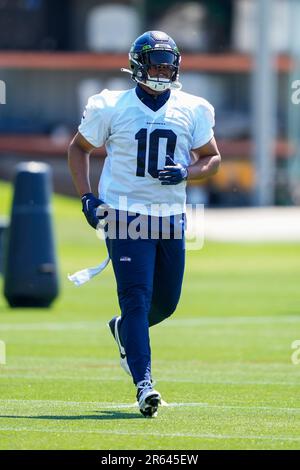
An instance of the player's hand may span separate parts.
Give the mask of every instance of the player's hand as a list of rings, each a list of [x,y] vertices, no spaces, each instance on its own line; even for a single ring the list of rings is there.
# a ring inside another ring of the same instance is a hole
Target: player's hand
[[[161,182],[162,185],[176,185],[187,179],[188,173],[188,169],[179,163],[174,164],[173,166],[169,165],[165,166],[163,170],[160,171],[158,177]]]
[[[106,214],[102,216],[97,216],[96,213],[98,207],[104,203],[103,201],[97,198],[92,194],[94,193],[86,193],[81,197],[82,205],[82,210],[88,222],[92,227],[96,229],[99,222],[99,220],[101,220],[105,218]]]

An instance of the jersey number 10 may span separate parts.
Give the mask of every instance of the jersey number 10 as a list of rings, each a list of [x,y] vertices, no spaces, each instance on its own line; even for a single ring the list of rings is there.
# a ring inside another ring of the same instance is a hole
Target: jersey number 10
[[[165,164],[172,165],[172,161],[168,161],[168,154],[174,160],[174,155],[177,137],[175,133],[171,130],[163,129],[156,129],[150,133],[149,139],[148,160],[148,173],[154,178],[158,178],[158,161],[159,141],[160,138],[167,139],[166,161]],[[147,129],[143,128],[136,133],[135,138],[138,142],[137,157],[137,165],[136,176],[145,177],[146,160],[147,146]]]

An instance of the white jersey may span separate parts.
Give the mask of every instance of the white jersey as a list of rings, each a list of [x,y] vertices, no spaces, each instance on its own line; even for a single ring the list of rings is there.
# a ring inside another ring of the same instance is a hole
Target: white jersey
[[[213,136],[214,118],[214,109],[205,99],[180,91],[172,90],[168,100],[158,111],[153,111],[138,98],[135,89],[130,89],[126,91],[110,91],[106,89],[99,94],[93,96],[89,99],[85,112],[78,130],[93,146],[98,147],[105,145],[107,154],[99,184],[99,198],[111,207],[143,214],[164,215],[164,207],[173,206],[171,213],[176,214],[185,212],[186,190],[186,181],[176,185],[162,185],[158,178],[158,171],[164,168],[165,164],[171,164],[165,159],[168,154],[174,162],[187,166],[192,163],[191,150],[198,148],[209,142]]]

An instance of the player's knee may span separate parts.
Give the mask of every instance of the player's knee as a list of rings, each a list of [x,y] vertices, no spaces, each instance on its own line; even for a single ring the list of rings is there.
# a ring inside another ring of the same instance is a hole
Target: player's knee
[[[175,311],[177,307],[180,297],[180,290],[175,291],[174,289],[172,292],[166,293],[166,295],[161,296],[157,299],[156,300],[157,308],[162,312],[165,317],[166,318],[172,315]]]
[[[160,302],[152,305],[152,309],[150,310],[153,312],[153,316],[155,314],[156,319],[156,323],[158,318],[160,322],[167,318],[171,316],[175,311],[177,307],[178,301],[178,300],[172,300],[168,302]]]
[[[148,286],[142,285],[137,286],[131,286],[126,288],[119,292],[119,300],[123,311],[128,311],[137,312],[141,309],[144,311],[149,311],[151,303],[152,291]]]
[[[177,307],[178,301],[174,302],[170,302],[166,305],[162,305],[161,307],[161,311],[165,313],[164,314],[165,318],[166,318],[172,315],[175,311]]]

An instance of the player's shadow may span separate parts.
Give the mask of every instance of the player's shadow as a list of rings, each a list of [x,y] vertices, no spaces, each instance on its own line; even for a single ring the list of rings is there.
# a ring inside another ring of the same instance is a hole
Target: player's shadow
[[[142,418],[142,415],[138,413],[129,413],[116,411],[104,410],[96,411],[96,413],[101,413],[94,415],[74,415],[70,416],[62,415],[46,415],[36,416],[4,415],[0,415],[0,418],[30,419],[51,420],[75,420],[73,421],[80,420],[109,420],[132,419],[137,419]]]

